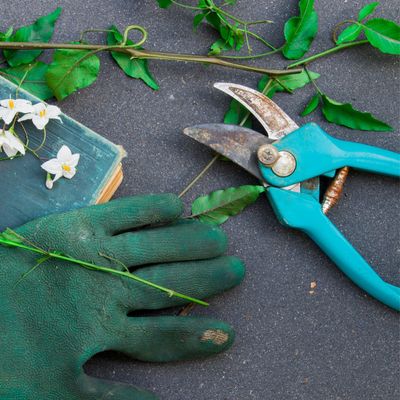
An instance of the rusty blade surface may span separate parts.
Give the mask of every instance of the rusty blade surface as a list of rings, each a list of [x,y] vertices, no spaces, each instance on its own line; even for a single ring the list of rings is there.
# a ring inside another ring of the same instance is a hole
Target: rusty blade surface
[[[224,156],[228,158],[243,168],[256,177],[261,181],[264,181],[258,166],[257,151],[261,145],[274,142],[273,140],[259,133],[249,129],[234,125],[220,124],[203,124],[194,126],[184,129],[184,134],[209,147]]]
[[[268,134],[269,138],[277,140],[285,136],[289,133],[299,128],[298,125],[273,101],[263,94],[257,91],[241,85],[230,83],[223,83],[219,82],[214,84],[214,87],[224,92],[232,97],[239,102],[245,107],[255,116],[262,125]]]

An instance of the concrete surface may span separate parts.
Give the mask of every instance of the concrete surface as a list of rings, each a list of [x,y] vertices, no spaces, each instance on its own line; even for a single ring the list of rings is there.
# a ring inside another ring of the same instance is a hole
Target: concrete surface
[[[193,399],[208,400],[280,399],[335,400],[398,399],[400,395],[399,352],[399,319],[396,313],[367,296],[339,272],[305,235],[280,226],[266,200],[260,199],[258,203],[224,225],[230,237],[230,253],[240,256],[247,263],[247,277],[240,287],[213,300],[209,310],[196,309],[193,314],[205,314],[223,318],[237,329],[237,341],[230,351],[213,359],[164,365],[139,363],[116,354],[99,355],[87,365],[87,371],[97,376],[131,383],[155,391],[162,399],[175,400]],[[199,65],[153,62],[150,67],[161,86],[160,92],[154,92],[139,81],[128,79],[105,53],[100,76],[96,84],[61,103],[63,111],[124,147],[130,156],[124,162],[125,179],[116,196],[155,192],[179,192],[211,158],[210,150],[181,135],[182,128],[197,123],[220,122],[230,99],[211,88],[214,81],[231,81],[255,87],[259,75]],[[394,58],[365,45],[316,62],[310,68],[322,74],[318,85],[338,101],[351,101],[358,109],[371,111],[396,128],[392,134],[353,131],[326,123],[318,112],[305,119],[296,117],[312,94],[312,87],[307,87],[294,95],[278,94],[275,100],[300,123],[313,120],[337,137],[371,144],[399,151],[399,69]],[[58,41],[77,40],[80,31],[89,28],[107,28],[111,23],[122,27],[139,22],[150,31],[147,48],[168,51],[188,51],[204,54],[215,37],[213,32],[203,27],[193,35],[190,11],[175,8],[159,10],[154,0],[62,0],[15,0],[1,7],[0,20],[2,30],[10,25],[17,27],[53,10],[56,4],[64,8],[54,39]],[[330,217],[381,275],[399,285],[399,187],[395,180],[363,173],[352,172],[345,189],[345,196]],[[276,24],[265,28],[267,37],[276,44],[282,43],[282,27],[285,20],[297,13],[297,0],[241,0],[235,9],[236,14],[248,19],[271,18]],[[356,14],[364,1],[333,0],[316,2],[320,21],[320,31],[311,52],[329,48],[332,25]],[[188,205],[197,196],[221,188],[256,182],[253,178],[232,164],[220,161],[185,198]],[[397,1],[384,0],[376,15],[399,20],[399,5]],[[280,56],[257,61],[260,66],[282,67],[287,64]],[[315,294],[309,294],[311,281],[317,281]]]

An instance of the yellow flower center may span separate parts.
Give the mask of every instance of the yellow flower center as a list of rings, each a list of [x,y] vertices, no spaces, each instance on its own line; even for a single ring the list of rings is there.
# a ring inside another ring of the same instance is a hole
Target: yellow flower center
[[[10,99],[9,102],[9,107],[11,110],[14,109],[15,105],[15,103],[13,99]]]
[[[39,114],[39,115],[41,118],[45,117],[46,113],[46,110],[44,109],[40,111]]]
[[[62,169],[67,172],[70,172],[71,171],[71,167],[65,164],[63,166],[62,164]]]

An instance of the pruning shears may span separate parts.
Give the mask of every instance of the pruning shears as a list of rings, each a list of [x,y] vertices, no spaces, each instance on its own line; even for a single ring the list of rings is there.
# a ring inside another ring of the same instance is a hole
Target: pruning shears
[[[372,296],[393,309],[400,311],[400,288],[383,280],[327,217],[325,213],[338,199],[339,193],[349,167],[394,177],[400,177],[400,154],[368,145],[335,139],[314,123],[309,123],[300,127],[274,102],[261,93],[241,85],[226,83],[217,83],[213,86],[237,100],[255,116],[267,132],[268,137],[256,131],[235,125],[219,124],[207,124],[194,126],[183,130],[186,135],[207,146],[236,163],[256,177],[264,184],[268,198],[277,217],[283,225],[304,231],[353,282]],[[334,179],[321,206],[320,179],[321,175]]]

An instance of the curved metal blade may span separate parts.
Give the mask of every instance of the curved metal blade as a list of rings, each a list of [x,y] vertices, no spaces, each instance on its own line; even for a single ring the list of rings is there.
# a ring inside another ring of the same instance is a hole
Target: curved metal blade
[[[257,118],[267,132],[270,138],[277,140],[291,132],[298,129],[298,125],[273,101],[263,94],[255,90],[249,88],[245,86],[231,83],[224,83],[220,82],[214,84],[214,87],[226,93],[242,104],[245,107]]]
[[[274,142],[273,140],[259,133],[249,129],[234,125],[220,124],[203,124],[190,127],[184,129],[184,134],[207,146],[236,163],[263,182],[264,181],[259,170],[257,156],[257,150],[261,145]]]

